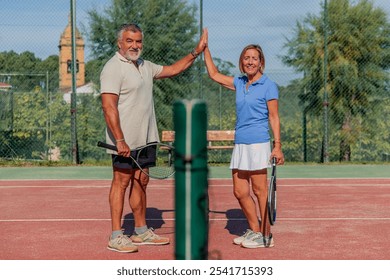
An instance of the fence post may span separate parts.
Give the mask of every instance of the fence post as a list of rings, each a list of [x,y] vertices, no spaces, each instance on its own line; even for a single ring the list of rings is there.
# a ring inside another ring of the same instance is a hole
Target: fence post
[[[174,105],[174,112],[175,146],[176,150],[175,167],[176,171],[175,176],[175,242],[176,246],[175,253],[176,259],[185,260],[207,259],[208,247],[208,189],[207,148],[207,110],[205,102],[200,100],[182,101],[177,101]]]

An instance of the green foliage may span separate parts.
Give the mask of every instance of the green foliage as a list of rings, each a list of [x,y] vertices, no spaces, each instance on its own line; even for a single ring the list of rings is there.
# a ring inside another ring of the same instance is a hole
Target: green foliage
[[[227,89],[216,83],[209,78],[207,74],[204,73],[202,83],[202,92],[200,97],[206,101],[208,110],[208,130],[234,130],[235,126],[235,121],[236,117],[235,110],[235,92]],[[215,64],[221,73],[229,75],[233,70],[234,65],[232,63],[223,61],[218,58],[213,58]]]
[[[101,106],[101,100],[100,96],[87,95],[78,95],[78,105],[77,103],[78,113],[77,120],[78,124],[77,126],[78,142],[80,153],[80,158],[84,161],[92,158],[96,160],[101,160],[107,158],[107,156],[104,149],[98,148],[96,145],[97,141],[105,139],[105,129],[106,127]]]
[[[196,7],[188,5],[187,1],[179,0],[116,0],[100,14],[97,10],[88,11],[90,28],[87,35],[92,47],[92,55],[94,60],[87,64],[87,76],[97,83],[102,67],[106,61],[114,55],[117,50],[117,32],[122,24],[134,22],[140,25],[144,33],[144,40],[142,57],[155,63],[163,65],[170,65],[189,53],[195,45],[197,40],[198,27],[195,17]],[[173,128],[171,106],[176,99],[197,97],[199,86],[197,79],[199,69],[197,64],[175,78],[156,81],[154,87],[156,113],[160,129],[169,129]]]
[[[49,89],[53,91],[57,90],[59,85],[58,69],[58,55],[52,55],[43,61],[35,56],[33,53],[27,51],[19,54],[13,51],[7,52],[0,52],[0,82],[4,82],[12,85],[12,89],[19,92],[23,91],[27,92],[37,87],[47,89],[47,73],[49,80]]]
[[[390,151],[390,84],[389,77],[390,55],[390,31],[388,19],[382,10],[374,8],[370,1],[328,0],[328,53],[327,90],[330,102],[329,149],[330,161],[344,160],[349,149],[351,161],[381,162]],[[31,164],[61,165],[72,162],[70,115],[70,105],[64,101],[63,93],[58,92],[58,56],[54,55],[42,60],[30,52],[17,53],[13,51],[0,52],[0,73],[17,75],[0,75],[0,81],[14,85],[11,92],[0,92],[0,158],[8,160],[12,159],[19,164],[25,159],[38,161]],[[117,28],[124,23],[137,22],[145,30],[143,57],[158,64],[169,65],[188,54],[199,38],[195,7],[182,0],[114,0],[103,12],[92,9],[89,13],[89,26],[84,29],[84,37],[93,54],[86,64],[86,81],[93,81],[98,88],[100,72],[104,64],[117,50]],[[296,25],[291,38],[286,39],[287,56],[282,57],[284,63],[305,74],[303,79],[294,81],[288,86],[280,88],[279,108],[283,149],[287,162],[298,162],[303,160],[304,132],[303,128],[304,116],[307,130],[306,141],[306,154],[308,162],[317,162],[321,160],[324,124],[323,115],[324,75],[324,13],[317,15],[308,15]],[[199,57],[190,69],[174,78],[155,81],[154,89],[156,113],[160,130],[173,129],[172,106],[174,100],[198,98],[205,100],[208,106],[208,129],[235,129],[235,92],[227,90],[208,78],[202,61]],[[104,150],[96,147],[96,141],[105,138],[105,122],[103,118],[99,95],[77,95],[77,134],[80,159],[85,164],[103,163],[109,165],[110,161]],[[231,151],[209,151],[209,162],[216,163],[230,161]],[[214,58],[216,64],[221,72],[231,74],[234,64]],[[60,151],[59,161],[53,161],[56,150]],[[47,88],[46,72],[49,76],[49,88]]]
[[[41,59],[35,57],[34,53],[26,52],[19,54],[13,51],[7,52],[0,52],[0,82],[4,82],[12,85],[12,90],[18,92],[25,91],[25,92],[33,90],[37,88],[47,89],[47,78],[49,83],[49,91],[57,91],[59,83],[58,70],[58,55],[53,55],[42,61]]]
[[[10,113],[13,117],[9,118],[10,122],[10,126],[4,128],[2,135],[5,147],[2,147],[0,156],[8,158],[14,158],[15,156],[23,158],[40,158],[44,156],[47,151],[45,148],[48,135],[46,133],[48,130],[47,105],[46,107],[47,95],[38,88],[32,92],[20,92],[12,94],[12,100],[10,103]],[[44,110],[37,110],[37,108],[41,108]]]
[[[48,73],[49,85],[49,89],[52,93],[58,91],[59,87],[59,59],[58,55],[51,55],[36,66],[36,71],[40,73]]]
[[[331,153],[339,153],[338,157],[333,154],[333,158],[341,160],[351,160],[350,149],[357,145],[362,134],[373,124],[362,120],[377,114],[372,111],[377,100],[389,95],[388,87],[389,76],[387,71],[390,67],[390,25],[383,10],[374,7],[370,1],[362,0],[355,4],[348,0],[330,0],[328,11],[328,26],[324,25],[324,12],[319,16],[309,15],[302,22],[298,22],[292,38],[288,40],[285,46],[288,50],[288,54],[282,58],[284,63],[297,69],[305,74],[302,85],[302,92],[299,96],[305,112],[314,117],[321,117],[322,113],[324,90],[329,96],[329,106],[331,126],[335,128],[331,137],[338,136],[339,146],[340,150]],[[324,48],[325,29],[328,34],[328,57],[325,57]],[[327,59],[327,87],[324,89],[324,59]],[[375,117],[371,120],[375,122]]]

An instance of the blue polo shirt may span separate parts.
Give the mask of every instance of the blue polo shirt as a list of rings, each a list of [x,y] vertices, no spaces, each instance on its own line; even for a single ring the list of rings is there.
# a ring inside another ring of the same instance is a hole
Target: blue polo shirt
[[[248,80],[246,76],[235,77],[234,82],[236,93],[236,116],[237,114],[235,132],[235,144],[245,144],[264,143],[270,141],[269,128],[269,114],[267,105],[267,101],[274,99],[278,99],[278,90],[277,85],[264,74],[263,74],[261,78],[250,85],[247,91],[246,84]]]

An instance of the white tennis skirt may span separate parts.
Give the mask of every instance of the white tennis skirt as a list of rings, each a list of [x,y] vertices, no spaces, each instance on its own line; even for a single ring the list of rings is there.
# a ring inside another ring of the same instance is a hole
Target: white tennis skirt
[[[259,170],[271,167],[270,160],[271,150],[269,141],[265,143],[247,144],[235,144],[233,149],[231,161],[230,165],[230,169],[248,170],[252,171],[255,170]]]

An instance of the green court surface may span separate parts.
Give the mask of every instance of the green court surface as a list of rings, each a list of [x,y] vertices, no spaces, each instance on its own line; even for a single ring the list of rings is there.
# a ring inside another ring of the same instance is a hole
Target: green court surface
[[[278,178],[390,178],[390,164],[381,165],[361,164],[348,165],[340,164],[342,165],[332,164],[327,165],[313,164],[299,164],[295,165],[287,165],[278,167],[277,172]],[[112,179],[112,174],[111,167],[107,166],[69,166],[65,167],[0,167],[0,180],[36,179]],[[231,172],[227,166],[220,166],[216,167],[212,166],[209,169],[209,178],[231,178]]]

